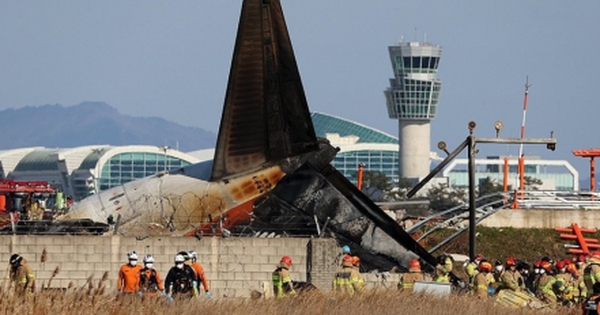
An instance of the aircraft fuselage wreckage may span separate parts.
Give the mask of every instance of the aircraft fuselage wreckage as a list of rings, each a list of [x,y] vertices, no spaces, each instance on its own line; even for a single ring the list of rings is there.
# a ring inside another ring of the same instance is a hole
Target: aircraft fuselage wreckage
[[[58,219],[63,221],[89,219],[99,223],[114,223],[114,231],[119,234],[140,237],[156,235],[190,235],[201,233],[208,222],[225,217],[230,223],[249,219],[249,213],[260,218],[263,223],[275,223],[286,218],[286,211],[293,212],[303,220],[318,221],[322,227],[327,222],[326,231],[341,242],[349,244],[362,257],[366,265],[384,270],[396,265],[407,266],[410,260],[418,256],[431,265],[435,265],[435,259],[395,222],[336,170],[330,164],[337,151],[328,141],[316,138],[296,61],[279,0],[244,0],[238,30],[215,153],[213,161],[200,163],[130,182],[89,197],[75,204],[67,214]],[[254,201],[261,197],[259,205]]]

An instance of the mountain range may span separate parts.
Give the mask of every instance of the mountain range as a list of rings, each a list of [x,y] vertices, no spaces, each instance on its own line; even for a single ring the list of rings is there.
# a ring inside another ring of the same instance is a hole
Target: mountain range
[[[0,110],[0,150],[37,146],[65,148],[89,145],[107,144],[116,146],[125,145],[146,145],[169,146],[184,152],[215,147],[216,134],[200,128],[184,126],[158,117],[135,117],[122,114],[115,108],[103,102],[83,102],[77,105],[66,107],[58,104],[52,105],[31,106],[15,109]]]

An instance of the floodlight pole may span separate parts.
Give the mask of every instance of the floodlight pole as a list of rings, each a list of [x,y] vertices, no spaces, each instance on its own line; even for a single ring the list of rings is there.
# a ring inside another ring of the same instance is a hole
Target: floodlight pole
[[[476,246],[475,242],[476,230],[476,220],[475,171],[475,156],[478,150],[474,149],[477,143],[517,144],[545,144],[549,150],[554,151],[556,147],[557,140],[554,137],[548,138],[477,138],[471,134],[467,139],[468,145],[468,151],[469,195],[469,257],[472,262],[475,257]],[[471,127],[470,130],[472,134]]]
[[[475,146],[476,142],[474,137],[471,135],[467,138],[468,142],[467,150],[468,156],[468,170],[469,200],[469,257],[472,262],[475,256],[476,218],[476,206],[475,199],[476,201],[475,190],[475,159],[476,151]]]
[[[496,121],[494,125],[496,132],[496,138],[478,138],[473,136],[473,132],[476,127],[476,123],[472,121],[468,123],[469,135],[451,154],[445,150],[446,146],[445,142],[438,143],[438,148],[444,150],[448,155],[444,160],[412,189],[407,193],[407,197],[411,198],[460,153],[463,149],[467,148],[468,158],[469,212],[469,259],[474,260],[476,249],[475,241],[476,231],[476,202],[475,167],[475,156],[478,151],[475,147],[477,143],[517,144],[545,144],[547,148],[553,152],[556,148],[557,141],[554,137],[551,131],[551,138],[499,138],[499,132],[503,127],[502,121]]]

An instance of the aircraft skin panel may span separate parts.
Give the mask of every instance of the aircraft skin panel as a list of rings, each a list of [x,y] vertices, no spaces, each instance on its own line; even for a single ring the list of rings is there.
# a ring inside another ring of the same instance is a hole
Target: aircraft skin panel
[[[223,215],[229,210],[256,198],[270,191],[286,175],[278,165],[258,172],[238,177],[226,182],[209,182],[178,174],[173,175],[169,174],[149,177],[112,188],[97,195],[89,197],[73,205],[68,214],[64,215],[60,220],[67,220],[88,218],[96,222],[108,222],[108,218],[112,216],[113,221],[118,221],[117,229],[122,234],[139,236],[152,235],[172,234],[182,235],[197,228],[203,223],[208,222],[211,218]]]
[[[243,2],[229,78],[211,177],[211,181],[230,178],[241,173],[250,172],[285,158],[317,150],[318,146],[295,58],[279,1],[266,1],[254,0]]]

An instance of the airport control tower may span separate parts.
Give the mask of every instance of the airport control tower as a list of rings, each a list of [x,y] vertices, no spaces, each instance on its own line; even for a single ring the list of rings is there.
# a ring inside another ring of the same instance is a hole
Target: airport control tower
[[[399,176],[413,181],[417,181],[425,177],[430,171],[430,122],[436,115],[441,87],[441,83],[436,76],[442,48],[428,43],[410,42],[402,42],[396,46],[388,47],[391,61],[394,72],[394,78],[390,79],[390,86],[385,92],[389,117],[399,121]]]

